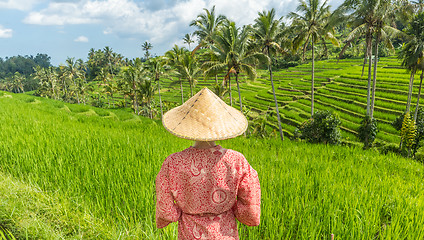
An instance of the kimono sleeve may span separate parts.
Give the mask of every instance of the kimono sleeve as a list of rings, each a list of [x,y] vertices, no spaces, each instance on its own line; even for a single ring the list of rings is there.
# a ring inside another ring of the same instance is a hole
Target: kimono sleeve
[[[238,189],[237,196],[237,200],[233,208],[233,211],[236,217],[240,222],[249,226],[258,226],[260,223],[260,217],[261,211],[260,207],[261,197],[261,192],[259,180],[257,172],[249,165],[245,159],[240,183]]]
[[[164,162],[159,173],[156,178],[156,224],[157,228],[161,228],[166,227],[169,223],[178,221],[181,215],[181,209],[175,204],[173,195],[172,195],[169,182],[169,175],[168,158]]]

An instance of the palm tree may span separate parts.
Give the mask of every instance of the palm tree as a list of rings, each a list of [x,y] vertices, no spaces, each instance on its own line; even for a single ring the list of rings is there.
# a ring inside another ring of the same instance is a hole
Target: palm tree
[[[109,67],[110,73],[113,77],[112,63],[114,56],[113,56],[114,54],[112,48],[111,48],[108,46],[107,45],[104,49],[104,57],[107,64]]]
[[[139,87],[141,79],[141,75],[143,74],[144,68],[140,59],[138,58],[137,57],[132,65],[127,66],[122,68],[122,71],[120,75],[120,78],[122,81],[120,85],[123,86],[128,86],[128,90],[127,91],[132,98],[133,102],[133,106],[135,114],[139,114],[139,102],[137,96],[139,91]]]
[[[76,89],[79,94],[81,99],[82,99],[84,104],[86,103],[86,98],[85,93],[88,87],[87,84],[87,80],[86,76],[88,69],[87,64],[81,59],[77,59],[77,61],[76,63],[78,72],[77,84]]]
[[[367,58],[369,58],[368,80],[368,93],[370,93],[371,86],[372,54],[372,37],[375,30],[376,21],[376,15],[375,13],[379,6],[379,0],[346,0],[336,11],[342,14],[346,12],[353,11],[347,18],[348,25],[352,27],[353,29],[346,39],[346,43],[339,55],[339,58],[350,44],[358,38],[364,35],[366,43],[362,72],[363,77],[365,65],[367,61]],[[367,113],[369,116],[370,106],[370,96],[368,96]]]
[[[205,13],[198,15],[196,20],[193,20],[190,24],[190,26],[194,26],[198,29],[194,33],[194,35],[197,35],[199,39],[199,45],[193,50],[195,51],[201,47],[206,46],[210,43],[213,43],[213,39],[219,30],[219,27],[223,24],[227,17],[220,15],[216,16],[215,11],[215,6],[213,6],[211,10],[204,9]]]
[[[155,85],[151,78],[144,76],[144,77],[140,83],[140,93],[145,101],[149,110],[149,116],[152,120],[153,119],[152,100],[153,99],[155,90],[156,90]]]
[[[196,55],[192,55],[189,51],[184,51],[183,49],[183,52],[179,60],[179,64],[175,65],[176,71],[177,72],[179,77],[182,78],[186,79],[189,83],[191,96],[193,96],[193,88],[196,82],[196,78],[200,76],[203,73],[201,68],[199,67],[198,62]]]
[[[187,51],[184,47],[180,48],[176,45],[174,45],[174,47],[170,50],[165,53],[165,56],[168,61],[168,64],[176,69],[178,67],[177,66],[181,65],[181,58],[185,51]],[[184,100],[183,91],[183,87],[181,78],[181,73],[178,73],[176,70],[178,77],[178,83],[180,84],[181,96],[181,104],[183,104]]]
[[[144,52],[145,50],[145,59],[148,60],[150,56],[150,54],[149,49],[150,51],[153,47],[152,44],[146,41],[142,44],[142,48]]]
[[[218,72],[225,72],[227,80],[229,78],[230,94],[230,104],[232,101],[230,75],[235,74],[238,91],[240,108],[241,113],[243,111],[242,102],[239,84],[239,74],[243,72],[244,73],[253,80],[256,76],[256,71],[253,65],[258,60],[269,62],[268,57],[261,52],[254,51],[250,48],[249,43],[251,29],[248,27],[244,27],[241,30],[236,27],[235,23],[231,21],[227,21],[225,25],[222,28],[220,33],[213,38],[214,44],[210,44],[210,49],[209,53],[212,57],[213,60],[204,62],[207,75],[214,74]]]
[[[390,49],[394,49],[390,37],[399,34],[400,31],[390,25],[395,23],[392,15],[394,8],[392,8],[390,0],[379,0],[379,6],[376,11],[376,16],[375,35],[376,39],[375,42],[374,65],[372,93],[371,101],[370,114],[371,120],[373,117],[375,101],[376,81],[377,72],[378,54],[378,48],[380,41],[384,42],[386,47]]]
[[[43,68],[39,66],[35,66],[35,72],[32,76],[36,79],[39,80],[39,84],[40,86],[38,90],[39,94],[42,96],[50,97],[54,99],[57,99],[58,93],[58,79],[57,74],[53,67]]]
[[[24,93],[24,86],[23,82],[25,81],[25,77],[18,72],[14,72],[16,73],[13,76],[11,86],[12,92],[17,93]]]
[[[161,112],[161,118],[163,115],[163,109],[160,90],[160,76],[165,74],[167,67],[165,59],[162,57],[155,57],[157,58],[152,58],[147,61],[145,65],[145,69],[148,70],[157,84],[159,97]]]
[[[409,23],[405,31],[407,35],[407,41],[404,45],[399,55],[399,58],[403,59],[402,66],[405,66],[411,73],[409,85],[408,98],[405,113],[409,112],[412,96],[412,90],[413,86],[414,76],[417,70],[421,70],[424,71],[424,28],[423,30],[424,22],[424,13],[420,13]],[[423,77],[423,72],[420,79],[420,84],[417,103],[414,116],[414,122],[416,120],[420,97]]]
[[[297,34],[292,44],[296,51],[303,43],[303,58],[309,44],[311,44],[312,54],[312,61],[311,94],[311,117],[313,117],[314,105],[314,64],[315,44],[320,41],[324,43],[326,39],[331,41],[335,45],[339,46],[337,39],[333,36],[334,30],[330,20],[330,5],[327,5],[327,1],[321,4],[319,0],[299,0],[300,3],[296,10],[297,11],[304,15],[293,12],[289,13],[289,17],[293,20],[292,24],[293,32]]]
[[[111,95],[110,89],[111,91],[110,85],[111,87],[110,81],[112,81],[112,77],[108,70],[104,68],[101,68],[100,72],[95,79],[99,81],[99,87],[101,87],[102,92],[106,94],[107,99],[109,108],[110,108],[110,100],[109,98]]]
[[[78,88],[80,77],[82,74],[79,69],[79,63],[80,65],[81,61],[75,61],[74,58],[67,58],[66,60],[66,64],[64,67],[64,77],[67,77],[72,83],[73,84],[72,87],[76,94],[77,101],[78,105],[80,102],[80,98]]]
[[[215,6],[213,6],[211,10],[204,9],[205,13],[198,15],[196,19],[191,22],[190,25],[195,27],[198,29],[192,33],[198,37],[199,43],[197,47],[192,51],[195,52],[202,47],[207,47],[214,42],[213,38],[218,34],[220,28],[224,23],[226,21],[226,17],[223,15],[216,15],[215,10]],[[218,85],[218,77],[219,71],[215,75],[215,85]],[[231,90],[230,93],[231,95]]]
[[[414,7],[417,13],[418,14],[422,13],[424,9],[424,0],[416,0],[418,1],[414,1],[410,2],[414,5]]]
[[[271,60],[271,61],[268,65],[268,67],[273,94],[275,106],[278,122],[279,131],[281,140],[284,140],[284,137],[281,125],[281,121],[279,112],[278,103],[276,97],[274,84],[273,79],[272,67],[272,55],[282,51],[282,47],[277,43],[282,37],[282,33],[280,26],[280,19],[275,19],[275,11],[274,7],[271,11],[265,12],[267,11],[259,12],[259,17],[255,19],[255,25],[254,23],[253,33],[255,40],[256,44],[260,47],[262,52],[268,56]]]
[[[195,42],[192,37],[194,35],[192,34],[185,34],[185,37],[183,39],[184,43],[188,45],[190,52],[191,50],[190,45]]]
[[[375,54],[374,63],[374,77],[373,82],[371,82],[372,76],[372,43],[373,35],[377,33],[376,42],[376,48],[382,39],[388,47],[393,48],[387,33],[391,34],[397,31],[394,28],[390,27],[394,8],[390,7],[390,2],[387,0],[347,0],[337,9],[343,12],[352,11],[348,18],[348,25],[352,26],[353,29],[346,39],[346,44],[341,52],[339,56],[341,56],[347,47],[349,45],[358,38],[364,35],[366,44],[362,74],[363,74],[365,65],[368,57],[368,74],[367,97],[367,109],[366,113],[369,117],[373,115],[373,99],[375,98],[376,68],[376,64],[379,56]],[[374,98],[370,97],[373,92]],[[376,49],[376,53],[378,54],[378,49]]]

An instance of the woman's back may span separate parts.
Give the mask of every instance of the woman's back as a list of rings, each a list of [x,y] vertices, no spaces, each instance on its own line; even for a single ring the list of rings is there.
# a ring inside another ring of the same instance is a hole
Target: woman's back
[[[156,216],[158,227],[164,227],[173,221],[179,221],[179,239],[238,239],[237,227],[235,217],[241,222],[250,226],[255,226],[259,224],[260,212],[260,190],[258,177],[256,172],[248,163],[241,153],[225,149],[218,145],[212,148],[202,149],[191,147],[180,152],[170,155],[164,162],[156,180],[157,204]]]

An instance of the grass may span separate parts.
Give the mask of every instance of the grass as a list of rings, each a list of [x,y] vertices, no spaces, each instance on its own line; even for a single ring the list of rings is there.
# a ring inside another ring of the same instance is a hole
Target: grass
[[[165,157],[189,146],[192,142],[176,138],[165,131],[159,122],[135,116],[129,112],[118,112],[125,117],[111,118],[66,111],[56,107],[54,101],[15,94],[5,97],[0,97],[0,122],[2,127],[0,134],[0,225],[5,225],[17,238],[46,239],[177,239],[177,225],[173,224],[162,230],[156,229],[154,219],[155,201],[154,180]],[[235,139],[219,142],[222,146],[242,152],[254,168],[258,171],[262,189],[261,224],[257,227],[238,226],[241,239],[329,239],[331,234],[335,234],[336,239],[420,239],[424,238],[424,185],[424,168],[422,164],[392,155],[383,155],[353,147],[315,145],[272,139],[266,140],[240,137]],[[137,121],[121,121],[126,118],[137,119]],[[96,108],[90,108],[86,111],[96,112]],[[293,103],[293,108],[302,106]],[[343,134],[349,138],[353,135]]]
[[[82,209],[79,205],[74,203],[63,197],[57,192],[46,192],[37,187],[32,184],[27,184],[14,178],[9,175],[0,172],[0,239],[5,240],[12,240],[15,236],[19,239],[105,239],[118,238],[117,233],[109,230],[100,219],[93,217],[92,213]],[[10,227],[3,229],[4,235],[2,239],[2,226]]]

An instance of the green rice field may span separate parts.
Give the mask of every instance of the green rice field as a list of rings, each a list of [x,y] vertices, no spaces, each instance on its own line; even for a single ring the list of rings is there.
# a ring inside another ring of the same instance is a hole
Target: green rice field
[[[360,122],[366,114],[367,78],[367,65],[363,76],[361,76],[363,59],[344,59],[339,61],[331,60],[317,61],[315,65],[315,111],[326,109],[331,110],[338,114],[342,121],[342,134],[345,142],[357,142],[356,134]],[[380,132],[377,137],[376,142],[382,144],[399,143],[400,139],[396,130],[389,125],[401,114],[405,111],[407,98],[409,79],[410,75],[406,70],[401,68],[401,62],[395,57],[383,57],[378,63],[375,108],[374,116],[377,120]],[[289,68],[284,70],[274,71],[274,77],[277,99],[281,116],[283,120],[282,126],[286,135],[290,137],[298,126],[310,117],[310,103],[311,63]],[[273,118],[270,113],[275,111],[275,108],[268,71],[258,70],[258,77],[254,82],[242,77],[240,86],[243,105],[250,109],[249,116],[253,119],[258,115],[268,114],[268,120],[269,131],[276,128],[277,124],[275,114]],[[164,101],[181,103],[181,93],[178,85],[171,85],[169,79],[162,79],[163,89],[162,93]],[[206,80],[199,79],[196,87],[196,91],[205,86],[212,87],[216,80],[211,78]],[[417,99],[419,76],[417,75],[414,82],[412,105],[414,110]],[[232,86],[233,105],[238,107],[238,94],[235,81],[232,81]],[[184,88],[184,100],[189,98],[189,92],[188,83]],[[223,98],[229,103],[228,94]],[[219,76],[220,82],[222,82],[222,76]],[[421,97],[420,104],[424,103]]]
[[[0,92],[0,226],[11,231],[18,239],[177,239],[177,223],[160,230],[155,227],[155,201],[154,180],[164,159],[171,153],[185,149],[193,143],[168,134],[159,121],[154,121],[132,114],[129,110],[99,109],[82,105],[73,105],[28,95]],[[250,163],[258,172],[262,189],[261,224],[257,227],[239,226],[240,239],[330,239],[332,234],[338,239],[424,239],[424,166],[418,162],[392,155],[384,155],[354,147],[318,145],[278,140],[239,137],[235,139],[219,142],[224,147],[236,150],[244,154]],[[349,96],[363,97],[363,92],[342,95],[328,94],[334,89],[342,93],[343,88],[332,88],[328,86],[344,86],[337,76],[322,89],[318,88],[317,108],[331,107],[339,112],[342,119],[349,123],[344,125],[346,136],[351,138],[360,118],[362,105],[346,103],[327,96],[345,98]],[[277,80],[279,87],[283,114],[294,123],[285,122],[285,126],[292,126],[306,118],[308,113],[308,95],[302,89],[301,79],[285,80]],[[266,79],[259,79],[254,82],[243,84],[243,97],[246,103],[254,102],[259,110],[266,110],[267,106],[253,100],[258,96],[269,96],[269,91]],[[376,116],[383,122],[392,120],[394,114],[378,110]],[[387,129],[387,136],[378,136],[381,141],[397,141],[397,135]],[[177,101],[179,96],[168,93],[165,98]],[[336,67],[349,66],[357,61],[339,63]],[[286,95],[299,97],[297,101],[286,101]],[[256,85],[265,90],[256,91],[248,90]],[[296,94],[291,95],[286,89],[297,89]],[[275,75],[287,76],[282,70]],[[377,95],[380,99],[387,99],[384,95]],[[296,67],[286,72],[295,73]],[[384,109],[388,106],[376,104]]]

